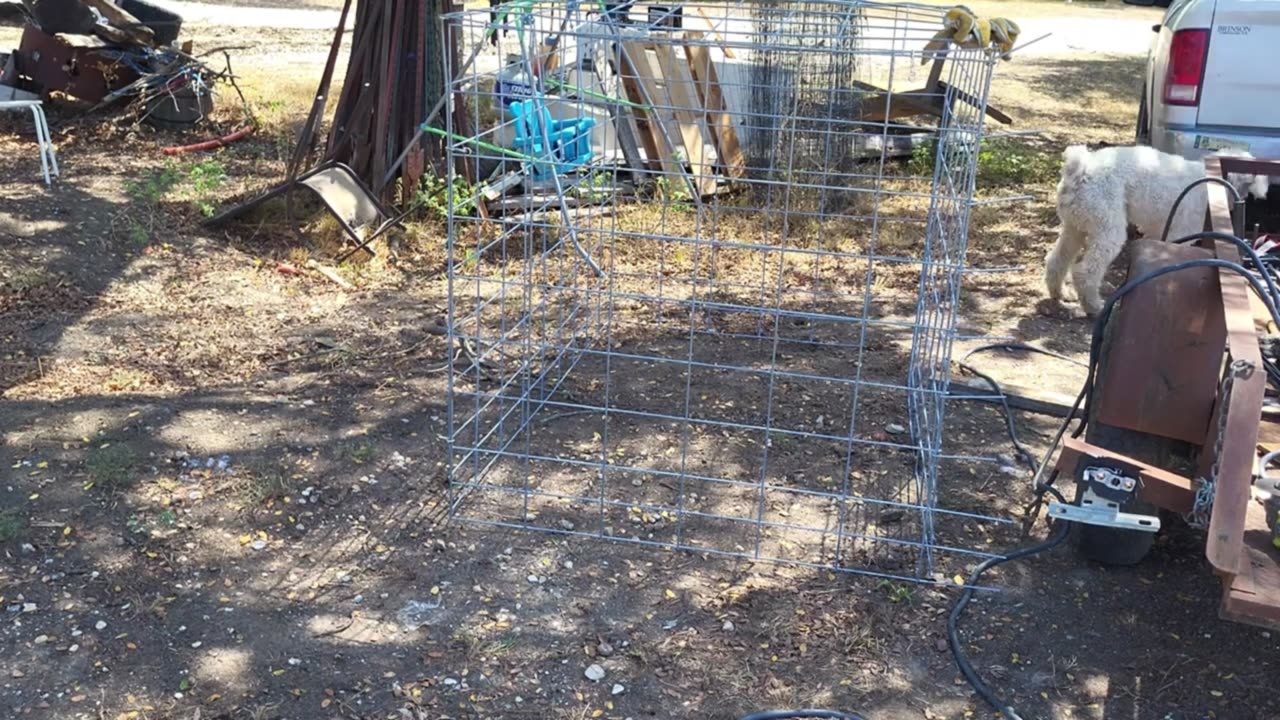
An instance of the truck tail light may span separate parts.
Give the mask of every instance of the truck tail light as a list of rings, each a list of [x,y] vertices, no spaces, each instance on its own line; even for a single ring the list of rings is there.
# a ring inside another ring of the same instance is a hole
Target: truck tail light
[[[1209,41],[1209,29],[1184,29],[1175,32],[1172,39],[1164,87],[1164,100],[1167,105],[1194,106],[1198,105],[1205,68]]]

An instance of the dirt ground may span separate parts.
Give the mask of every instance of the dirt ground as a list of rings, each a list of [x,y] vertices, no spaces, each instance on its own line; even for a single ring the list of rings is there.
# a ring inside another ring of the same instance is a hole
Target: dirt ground
[[[0,116],[0,586],[0,717],[73,719],[496,718],[731,718],[766,707],[836,707],[877,720],[992,717],[960,678],[946,650],[944,624],[954,591],[784,566],[446,522],[443,486],[446,347],[434,328],[446,312],[441,227],[417,224],[395,263],[349,264],[338,270],[356,289],[344,290],[314,274],[279,272],[280,262],[300,266],[311,253],[278,218],[214,233],[198,225],[204,207],[247,195],[280,175],[323,59],[324,33],[192,29],[205,46],[257,39],[288,47],[285,56],[251,55],[238,68],[268,131],[215,155],[166,163],[157,149],[188,138],[53,111],[64,179],[45,190],[22,121]],[[964,640],[975,666],[1029,718],[1278,718],[1276,638],[1270,632],[1216,619],[1219,586],[1202,557],[1200,536],[1176,523],[1137,568],[1108,570],[1079,560],[1068,548],[999,570],[966,616]],[[994,168],[984,188],[987,197],[1028,194],[1031,200],[978,208],[970,235],[972,265],[1019,270],[970,276],[963,325],[985,335],[1006,335],[1082,358],[1090,330],[1043,307],[1038,265],[1054,236],[1053,159],[1067,143],[1131,141],[1141,63],[1135,56],[1028,57],[1000,65],[992,101],[1038,136],[1019,142],[1029,168]],[[1015,511],[1028,497],[1026,482],[991,466],[945,465],[957,502]],[[1009,454],[1002,418],[992,407],[949,402],[948,442],[980,454]],[[974,362],[1003,381],[1075,393],[1083,372],[1058,360],[983,355]],[[1022,441],[1040,453],[1056,428],[1054,418],[1017,414]],[[973,527],[973,543],[999,552],[1025,542],[1013,528]]]

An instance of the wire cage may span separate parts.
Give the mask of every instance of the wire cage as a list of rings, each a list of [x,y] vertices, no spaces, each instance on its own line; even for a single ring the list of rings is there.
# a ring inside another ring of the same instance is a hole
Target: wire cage
[[[456,179],[449,187],[449,333],[459,352],[449,378],[449,504],[455,517],[469,521],[910,579],[938,579],[986,557],[965,525],[996,518],[962,488],[940,488],[940,466],[978,459],[944,447],[944,413],[983,119],[996,50],[958,47],[924,51],[944,21],[944,8],[843,0],[648,6],[615,3],[515,2],[496,10],[449,15],[445,28],[471,56],[450,70],[456,106],[444,131]]]

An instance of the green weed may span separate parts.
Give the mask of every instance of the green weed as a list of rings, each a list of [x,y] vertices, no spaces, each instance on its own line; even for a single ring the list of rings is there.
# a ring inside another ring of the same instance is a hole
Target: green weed
[[[17,508],[8,508],[0,511],[0,543],[8,542],[21,536],[26,526],[26,521]]]
[[[87,488],[97,487],[110,492],[126,489],[132,485],[136,479],[133,474],[135,459],[133,452],[124,445],[110,445],[94,451],[86,461],[86,467],[89,477]]]
[[[913,592],[911,588],[904,584],[886,580],[879,582],[879,588],[884,591],[890,602],[896,604],[910,604],[913,598]]]
[[[189,193],[192,198],[192,203],[203,217],[212,217],[216,211],[215,199],[217,190],[221,188],[227,178],[225,170],[221,162],[211,159],[194,164],[187,173],[187,179],[189,183]]]
[[[451,186],[453,193],[453,214],[458,215],[469,215],[476,209],[477,191],[463,177],[455,175],[450,182],[433,174],[428,174],[423,177],[421,185],[414,200],[415,204],[426,209],[433,216],[445,220],[449,215],[449,191]]]
[[[364,464],[368,462],[373,458],[374,452],[374,447],[372,443],[364,442],[358,442],[347,446],[344,450],[344,454],[347,459],[356,464]]]
[[[147,205],[156,205],[178,185],[182,178],[181,174],[175,166],[169,165],[162,169],[154,170],[135,180],[128,180],[125,184],[126,194],[136,203]]]
[[[612,176],[608,173],[597,169],[587,177],[575,184],[573,190],[578,197],[593,203],[607,200],[613,193],[614,184]]]

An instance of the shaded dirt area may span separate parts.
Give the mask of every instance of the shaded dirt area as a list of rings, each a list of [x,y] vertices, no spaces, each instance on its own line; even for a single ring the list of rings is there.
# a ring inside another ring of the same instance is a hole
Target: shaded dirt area
[[[945,653],[944,622],[953,591],[808,569],[445,522],[446,350],[438,329],[446,304],[441,225],[430,219],[414,225],[395,262],[353,263],[338,270],[356,289],[344,290],[311,273],[280,272],[309,255],[277,213],[225,232],[200,229],[204,205],[246,195],[282,173],[292,124],[304,110],[316,62],[296,64],[312,75],[279,84],[283,70],[263,58],[247,84],[271,130],[210,157],[162,161],[155,148],[188,139],[55,115],[65,178],[48,191],[39,184],[25,125],[0,117],[0,486],[0,716],[23,718],[253,718],[729,718],[764,707],[832,705],[876,719],[988,717]],[[1277,716],[1275,636],[1215,619],[1219,587],[1200,555],[1200,537],[1175,521],[1146,563],[1109,571],[1080,561],[1067,549],[996,572],[965,622],[965,642],[976,667],[1030,718],[1264,718]],[[970,229],[973,266],[1019,270],[970,275],[962,323],[976,334],[1007,335],[1079,356],[1089,337],[1085,324],[1039,314],[1039,263],[1053,236],[1053,159],[1066,142],[1130,140],[1137,66],[1129,59],[1038,58],[1002,64],[993,97],[1024,127],[1044,127],[1048,136],[1019,145],[1033,170],[991,166],[987,196],[1030,194],[1033,200],[980,208]],[[959,460],[944,463],[940,484],[951,507],[1016,512],[1029,495],[1023,475]],[[954,454],[1009,455],[1002,418],[993,407],[954,401],[948,405],[948,450]],[[1081,372],[1048,359],[983,358],[980,365],[1003,380],[1075,391]],[[1023,542],[1015,527],[975,521],[944,528],[971,547],[995,553]],[[1051,418],[1017,415],[1018,432],[1035,453],[1043,450],[1055,427]],[[911,456],[890,449],[866,454],[867,471],[906,476]],[[590,442],[591,418],[571,418],[556,429],[560,441]],[[797,400],[797,416],[826,414],[827,397]],[[661,519],[623,520],[647,533],[662,533]],[[903,418],[884,411],[868,420],[875,432]],[[661,375],[636,375],[638,395],[663,382]],[[293,35],[298,53],[312,53],[325,42]],[[789,470],[819,465],[799,448]]]

